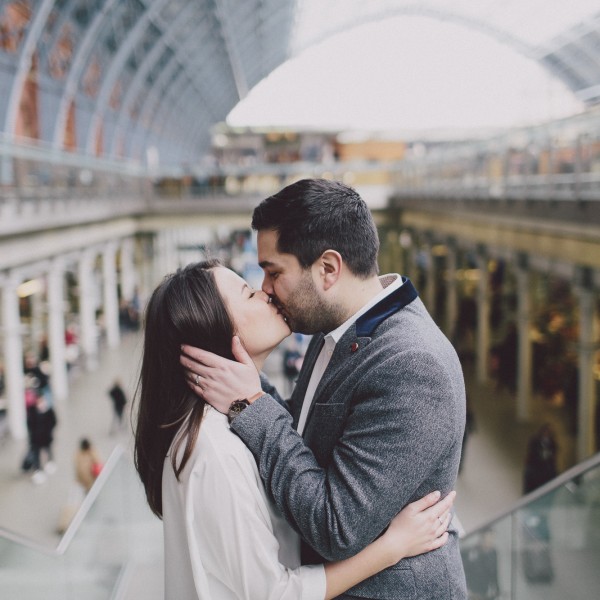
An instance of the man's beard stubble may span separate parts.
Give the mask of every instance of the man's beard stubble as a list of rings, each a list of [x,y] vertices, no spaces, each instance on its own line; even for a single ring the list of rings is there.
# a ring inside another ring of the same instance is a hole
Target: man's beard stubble
[[[345,321],[344,312],[340,306],[327,304],[318,294],[309,271],[302,278],[291,294],[284,308],[288,320],[288,324],[293,332],[306,334],[327,333],[335,329]]]

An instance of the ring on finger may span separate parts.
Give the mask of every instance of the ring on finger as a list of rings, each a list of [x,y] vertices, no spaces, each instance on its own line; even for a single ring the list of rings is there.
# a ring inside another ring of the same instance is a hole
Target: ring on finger
[[[194,378],[194,382],[196,386],[199,386],[199,376],[197,373]]]
[[[437,517],[441,525],[444,525],[444,520],[439,516]]]

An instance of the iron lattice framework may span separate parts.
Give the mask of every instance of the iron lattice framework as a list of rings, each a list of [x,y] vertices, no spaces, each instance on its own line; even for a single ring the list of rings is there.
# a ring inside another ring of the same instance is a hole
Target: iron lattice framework
[[[495,0],[457,0],[449,5],[446,0],[374,0],[368,3],[356,0],[147,0],[1,0],[0,5],[0,114],[5,138],[28,137],[51,149],[65,149],[112,158],[124,157],[146,164],[152,147],[161,164],[187,164],[203,154],[209,147],[211,126],[223,120],[248,91],[283,62],[309,46],[343,30],[371,21],[399,15],[419,15],[443,21],[452,21],[488,34],[546,67],[588,105],[600,101],[600,13],[591,0],[534,0],[500,3]]]

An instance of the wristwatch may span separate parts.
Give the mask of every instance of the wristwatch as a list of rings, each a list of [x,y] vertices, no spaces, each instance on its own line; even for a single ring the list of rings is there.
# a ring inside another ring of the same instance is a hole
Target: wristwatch
[[[236,416],[237,417],[243,410],[260,397],[265,393],[261,389],[260,391],[245,399],[239,399],[232,402],[229,408],[227,416],[230,424]]]
[[[237,417],[246,407],[250,405],[250,402],[246,399],[239,399],[241,400],[236,400],[232,402],[229,408],[228,413],[228,418],[230,424],[236,416]]]

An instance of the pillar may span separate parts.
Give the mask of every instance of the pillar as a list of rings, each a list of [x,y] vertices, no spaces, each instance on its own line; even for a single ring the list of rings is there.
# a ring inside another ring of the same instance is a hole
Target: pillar
[[[435,261],[432,249],[432,244],[428,243],[425,247],[425,262],[424,260],[426,286],[425,287],[425,300],[426,306],[429,312],[434,319],[436,318],[435,312],[436,306],[436,291],[437,287]]]
[[[479,382],[485,382],[488,377],[488,362],[490,338],[490,328],[489,323],[490,305],[488,275],[488,259],[484,250],[480,250],[477,255],[477,263],[479,274],[477,296],[477,321],[476,344],[476,366],[477,378]]]
[[[403,254],[397,230],[394,228],[388,232],[389,253],[390,263],[390,272],[404,274]]]
[[[579,299],[579,334],[578,357],[578,424],[577,447],[577,460],[581,461],[591,456],[594,452],[595,380],[593,375],[597,338],[597,323],[595,317],[595,305],[596,295],[592,286],[592,270],[588,268],[579,268],[576,276],[577,282],[576,287]]]
[[[446,265],[446,291],[447,289],[445,308],[445,331],[447,336],[450,340],[454,340],[456,330],[458,314],[458,300],[457,269],[457,254],[456,245],[453,240],[449,240],[447,244]]]
[[[27,434],[26,423],[25,396],[25,383],[23,367],[23,348],[21,323],[17,291],[18,279],[13,273],[9,275],[2,289],[2,314],[4,354],[5,385],[7,404],[8,425],[11,435],[16,439],[25,439]]]
[[[120,275],[121,293],[121,297],[128,302],[132,300],[135,294],[136,282],[136,276],[134,262],[134,239],[130,237],[123,240],[121,245],[120,256],[120,266],[121,270]]]
[[[517,287],[517,331],[518,335],[517,358],[517,421],[526,422],[530,417],[532,393],[532,348],[530,336],[531,325],[530,320],[531,304],[530,291],[530,280],[526,255],[520,255],[517,259],[516,279]]]
[[[139,239],[141,251],[140,280],[139,290],[140,300],[143,305],[145,299],[148,298],[155,287],[163,278],[159,276],[156,264],[155,254],[157,250],[158,239],[157,235],[148,233]]]
[[[65,400],[68,396],[68,378],[66,354],[65,331],[64,264],[61,259],[55,259],[52,263],[48,275],[48,336],[51,370],[51,387],[54,400],[59,402]]]
[[[102,252],[103,294],[103,309],[107,342],[109,348],[113,348],[118,346],[120,341],[119,320],[119,312],[117,282],[116,263],[116,244],[111,242],[105,245]]]
[[[45,308],[42,285],[29,297],[31,309],[31,323],[30,327],[31,341],[31,348],[36,356],[37,357],[41,342],[46,329],[44,319],[45,321],[44,310]],[[42,280],[41,276],[38,280],[38,282]]]
[[[95,311],[95,297],[94,288],[95,284],[93,274],[94,264],[96,253],[92,250],[84,250],[79,258],[78,269],[79,305],[80,331],[80,342],[81,350],[84,356],[85,365],[88,370],[93,370],[97,367],[98,353],[98,336]]]
[[[156,252],[153,259],[156,270],[155,278],[157,282],[161,281],[170,272],[170,266],[168,252],[168,243],[166,231],[160,231],[156,234],[155,243]]]

